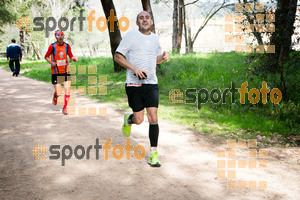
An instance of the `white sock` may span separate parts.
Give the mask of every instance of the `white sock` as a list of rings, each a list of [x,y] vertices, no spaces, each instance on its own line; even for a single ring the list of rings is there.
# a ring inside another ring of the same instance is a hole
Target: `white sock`
[[[157,151],[157,147],[151,147],[150,150],[150,154],[151,154],[155,151]]]

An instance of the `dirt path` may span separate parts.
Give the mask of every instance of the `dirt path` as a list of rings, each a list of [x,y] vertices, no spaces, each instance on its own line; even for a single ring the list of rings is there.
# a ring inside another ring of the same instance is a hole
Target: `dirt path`
[[[95,159],[95,149],[90,150],[90,159],[76,159],[74,155],[62,166],[62,160],[38,160],[32,155],[33,148],[37,145],[43,145],[49,150],[50,145],[60,145],[60,153],[64,145],[70,145],[73,149],[78,145],[82,145],[86,150],[89,145],[95,145],[97,137],[103,146],[107,138],[112,138],[111,146],[119,144],[124,147],[126,140],[120,131],[124,113],[111,106],[83,97],[78,98],[77,105],[107,107],[108,116],[63,116],[60,110],[61,106],[52,106],[51,101],[53,92],[52,85],[22,77],[12,77],[10,73],[0,68],[0,107],[1,111],[0,140],[0,199],[68,199],[72,200],[93,199],[273,199],[300,199],[300,181],[299,148],[280,149],[276,148],[265,149],[268,153],[267,157],[263,159],[267,161],[267,168],[243,169],[235,168],[236,178],[217,178],[217,160],[223,160],[217,156],[217,151],[226,148],[226,141],[209,142],[202,136],[177,125],[172,124],[166,121],[160,120],[159,156],[162,166],[159,168],[152,168],[146,163],[149,151],[148,128],[148,122],[133,127],[130,141],[134,146],[141,145],[146,148],[146,156],[141,160],[136,159],[132,149],[130,160],[125,159],[115,160],[112,155],[112,149],[109,150],[109,160],[104,160],[104,149],[100,149],[99,159]],[[266,189],[227,189],[227,180],[236,181],[267,181]],[[248,148],[237,148],[235,160],[245,160],[248,167]],[[50,155],[49,151],[46,155]]]

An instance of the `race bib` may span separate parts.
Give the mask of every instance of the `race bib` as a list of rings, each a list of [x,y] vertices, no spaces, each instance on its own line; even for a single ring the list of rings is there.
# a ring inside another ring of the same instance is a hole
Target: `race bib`
[[[65,66],[66,64],[66,60],[57,60],[57,66]]]
[[[141,87],[142,85],[143,84],[131,83],[127,83],[126,86],[129,87]]]

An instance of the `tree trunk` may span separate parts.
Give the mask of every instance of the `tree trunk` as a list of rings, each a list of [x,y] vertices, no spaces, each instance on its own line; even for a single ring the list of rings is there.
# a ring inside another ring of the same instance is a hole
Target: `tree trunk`
[[[79,45],[80,48],[83,56],[84,58],[86,56],[84,52],[83,47],[82,45]]]
[[[277,3],[277,9],[275,13],[275,26],[276,28],[274,33],[271,38],[271,44],[275,44],[275,54],[277,54],[277,58],[279,58],[280,51],[281,52],[284,52],[283,58],[290,54],[289,53],[291,45],[291,36],[293,35],[294,31],[294,23],[296,14],[297,0],[278,0]],[[281,46],[283,46],[283,50],[281,51]]]
[[[174,2],[173,17],[173,28],[172,43],[172,50],[173,52],[176,48],[177,43],[178,31],[178,0],[174,0],[173,4]]]
[[[89,42],[87,42],[87,46],[89,50],[90,57],[93,57],[93,54],[92,49]]]
[[[176,47],[176,53],[180,53],[182,39],[183,25],[183,10],[184,0],[179,0],[179,22],[178,26],[179,24],[178,31],[177,43]]]
[[[110,27],[110,23],[108,20],[108,30],[110,39],[111,53],[113,58],[115,54],[115,52],[122,38],[121,35],[120,31],[118,28],[118,18],[115,22],[114,20],[114,30],[112,33]],[[110,11],[113,10],[114,12],[114,16],[118,17],[112,0],[101,0],[102,5],[107,21],[110,16]],[[117,72],[118,72],[124,69],[124,68],[114,61],[114,71]],[[112,15],[111,17],[113,17]]]
[[[275,17],[276,21],[275,22],[275,26],[277,31],[275,31],[275,42],[274,42],[276,50],[279,50],[276,52],[280,52],[281,46],[283,46],[283,60],[287,55],[288,57],[291,45],[291,36],[293,35],[294,31],[294,23],[296,15],[297,1],[297,0],[285,0],[278,0],[277,5],[277,9],[275,13]]]
[[[256,16],[253,11],[251,13],[247,12],[245,13],[247,20],[249,23],[250,24],[255,24],[254,21],[255,20],[256,22]],[[261,35],[261,33],[256,31],[256,29],[254,25],[254,30],[253,34],[255,37],[259,45],[263,45],[263,41]],[[249,2],[247,0],[243,0],[243,3],[246,4]]]
[[[194,42],[192,41],[190,41],[189,44],[188,49],[188,53],[192,53],[193,51],[193,46]]]
[[[35,45],[33,41],[31,41],[31,44],[33,48],[33,50],[38,60],[42,59],[42,58],[41,54],[39,50]]]
[[[148,14],[149,12],[152,18],[153,24],[153,25],[150,30],[151,32],[155,33],[155,27],[154,18],[151,7],[150,0],[141,0],[142,4],[143,10],[148,12]]]
[[[256,27],[254,25],[254,32],[252,32],[256,39],[259,45],[263,45],[263,41],[261,35],[261,33],[256,31]],[[254,20],[250,14],[246,12],[247,22],[248,20],[249,24],[254,24]],[[255,19],[256,21],[256,17],[254,17]]]
[[[24,31],[19,30],[21,31],[19,31],[20,43],[20,47],[22,52],[22,56],[24,59],[24,61],[26,57],[25,52],[25,38]]]
[[[286,100],[288,99],[287,94],[287,89],[285,86],[284,73],[285,71],[284,66],[284,62],[288,59],[292,43],[291,38],[294,32],[294,24],[296,16],[297,0],[277,0],[277,9],[275,13],[275,25],[276,29],[273,35],[272,35],[270,43],[275,45],[275,54],[269,54],[267,59],[271,62],[269,70],[274,73],[278,71],[281,75],[280,82],[280,88],[283,94],[283,98]]]
[[[92,46],[93,53],[96,57],[97,55],[98,46],[95,44],[92,45]]]
[[[183,19],[184,29],[185,43],[185,53],[188,53],[188,40],[187,31],[186,16],[185,7],[183,7]]]
[[[193,46],[192,42],[193,44],[191,33],[191,28],[189,20],[188,15],[185,15],[186,21],[185,19],[186,39],[186,53],[190,53],[193,52]],[[184,8],[184,13],[185,11],[185,6]]]

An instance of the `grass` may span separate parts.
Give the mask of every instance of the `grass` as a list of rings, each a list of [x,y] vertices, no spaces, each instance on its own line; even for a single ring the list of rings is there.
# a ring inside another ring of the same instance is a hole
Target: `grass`
[[[258,103],[254,105],[249,102],[246,95],[246,105],[241,105],[239,101],[239,93],[236,92],[235,103],[231,103],[231,94],[226,95],[226,104],[209,102],[201,105],[201,109],[197,109],[197,104],[173,103],[169,100],[169,92],[173,89],[179,89],[183,94],[183,98],[177,99],[188,100],[184,91],[188,88],[195,88],[197,92],[193,94],[197,97],[197,93],[200,89],[205,88],[209,92],[213,89],[218,89],[222,93],[226,88],[230,88],[233,82],[236,88],[240,88],[241,84],[246,81],[248,82],[248,91],[253,88],[257,88],[259,90],[262,86],[262,80],[258,77],[249,76],[244,63],[246,54],[224,53],[196,53],[198,54],[178,55],[172,55],[169,63],[163,63],[157,71],[160,89],[160,97],[159,118],[167,119],[173,123],[179,123],[193,130],[195,130],[207,135],[211,135],[220,136],[226,138],[241,138],[245,139],[254,138],[258,136],[264,136],[270,139],[278,136],[284,138],[292,134],[299,134],[299,125],[291,124],[283,119],[279,119],[274,111],[278,110],[282,103],[275,105],[268,99],[267,104]],[[126,78],[125,71],[117,73],[113,73],[113,63],[111,58],[100,57],[102,58],[80,58],[78,63],[71,63],[77,66],[97,66],[97,76],[107,76],[107,95],[95,95],[90,97],[99,99],[102,102],[109,102],[129,111],[126,94],[124,88],[124,83]],[[50,66],[47,62],[27,62],[22,64],[21,68],[26,70],[22,75],[35,79],[51,83]],[[76,74],[76,86],[88,85],[88,75],[82,75]],[[268,85],[272,90],[272,85]],[[0,61],[0,65],[4,63]],[[264,143],[268,143],[267,139]]]

